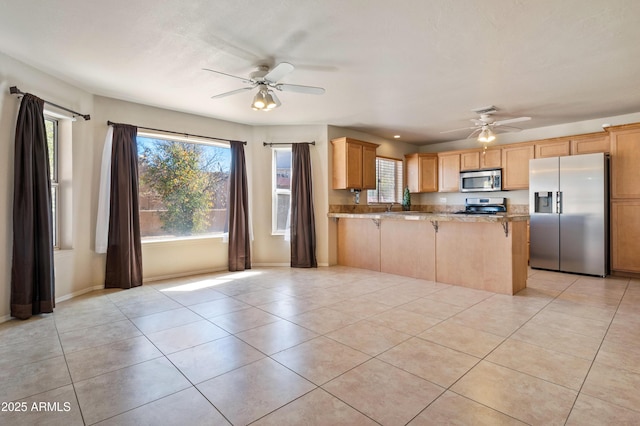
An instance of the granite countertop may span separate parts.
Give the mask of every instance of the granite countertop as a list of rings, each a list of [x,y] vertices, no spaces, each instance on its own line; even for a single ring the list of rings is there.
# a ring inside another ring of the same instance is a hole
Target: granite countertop
[[[328,213],[329,218],[373,219],[380,220],[421,220],[438,221],[471,222],[500,223],[508,222],[525,221],[529,220],[529,214],[511,214],[507,213],[503,214],[488,215],[468,214],[442,213],[431,213],[416,211],[394,211],[390,212],[368,213]]]

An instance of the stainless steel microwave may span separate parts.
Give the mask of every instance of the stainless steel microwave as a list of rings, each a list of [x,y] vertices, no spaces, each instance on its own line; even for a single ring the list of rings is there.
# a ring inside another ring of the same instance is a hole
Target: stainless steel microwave
[[[466,171],[460,173],[460,192],[477,192],[502,191],[502,169],[492,169],[490,170]]]

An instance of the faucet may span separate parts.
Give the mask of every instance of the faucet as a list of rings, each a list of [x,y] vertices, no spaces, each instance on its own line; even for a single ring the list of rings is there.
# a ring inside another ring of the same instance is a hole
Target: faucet
[[[392,211],[393,203],[389,203],[386,208],[387,213],[388,212],[391,212]]]

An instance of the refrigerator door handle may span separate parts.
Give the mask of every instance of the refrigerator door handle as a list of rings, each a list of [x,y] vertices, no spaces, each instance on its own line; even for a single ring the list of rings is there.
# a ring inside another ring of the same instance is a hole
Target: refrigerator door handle
[[[556,210],[557,214],[562,214],[562,191],[557,191],[556,194]]]

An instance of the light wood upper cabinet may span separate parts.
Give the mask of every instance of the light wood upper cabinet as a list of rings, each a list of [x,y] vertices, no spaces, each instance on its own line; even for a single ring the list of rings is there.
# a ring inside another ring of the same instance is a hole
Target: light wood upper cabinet
[[[479,149],[472,151],[464,152],[460,153],[460,171],[476,170],[483,169],[493,169],[501,167],[501,149]]]
[[[571,144],[571,155],[576,155],[602,152],[606,153],[610,152],[610,139],[609,134],[605,133],[587,137],[581,137],[570,140]]]
[[[460,171],[475,170],[480,169],[480,150],[476,151],[466,152],[460,154]]]
[[[503,185],[503,189],[507,190],[528,189],[529,185],[529,160],[534,158],[534,145],[520,144],[502,148]]]
[[[439,192],[459,192],[460,154],[452,154],[442,153],[438,155],[438,176]]]
[[[629,126],[619,126],[610,130],[611,144],[611,198],[616,199],[627,199],[640,198],[640,125],[631,125]]]
[[[559,141],[555,140],[553,141],[540,141],[535,144],[535,158],[543,158],[563,156],[567,156],[571,154],[570,145],[570,140],[561,140]]]
[[[611,264],[612,270],[636,273],[640,273],[640,244],[640,200],[634,200],[632,201],[613,201],[611,204]]]
[[[501,149],[483,149],[480,153],[480,169],[493,169],[502,167]]]
[[[406,179],[406,185],[412,193],[429,192],[438,192],[438,154],[417,153],[405,155]]]
[[[375,165],[376,157],[376,149],[379,145],[344,137],[332,140],[333,150],[333,189],[376,189],[376,169]]]
[[[376,151],[377,145],[367,144],[363,146],[363,157],[362,174],[363,184],[362,189],[374,189],[377,187],[376,164]]]

